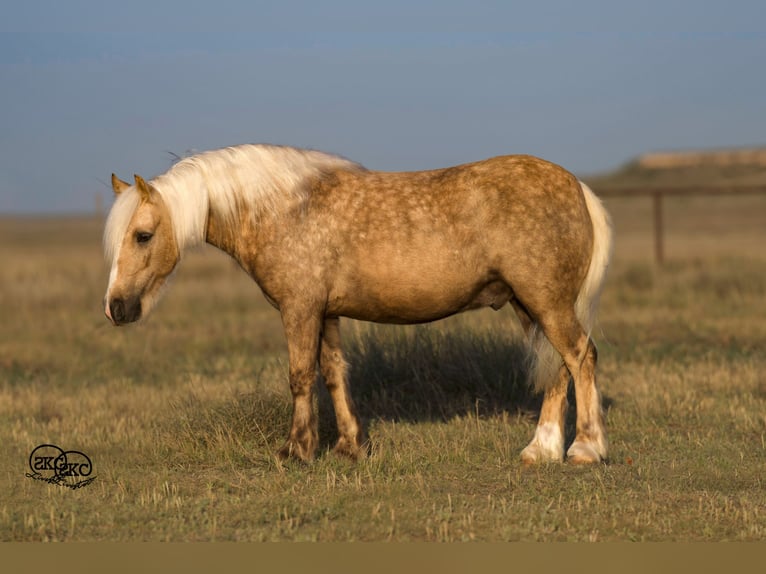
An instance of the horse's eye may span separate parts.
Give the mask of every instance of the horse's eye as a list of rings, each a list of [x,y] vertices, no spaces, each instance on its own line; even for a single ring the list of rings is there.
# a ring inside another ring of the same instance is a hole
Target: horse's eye
[[[149,232],[144,232],[138,231],[140,232],[136,232],[136,242],[140,244],[143,243],[147,243],[153,236],[153,234]]]

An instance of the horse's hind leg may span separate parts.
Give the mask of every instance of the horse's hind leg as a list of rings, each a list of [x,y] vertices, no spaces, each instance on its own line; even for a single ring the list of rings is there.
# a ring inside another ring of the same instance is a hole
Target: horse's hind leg
[[[367,445],[363,430],[358,418],[355,407],[348,388],[347,365],[342,355],[339,324],[339,318],[325,318],[322,334],[320,357],[320,368],[327,388],[331,396],[336,416],[339,437],[333,452],[355,459],[365,456]]]
[[[580,367],[579,385],[576,378],[575,391],[575,398],[577,406],[577,419],[575,440],[568,450],[567,455],[569,461],[575,463],[590,463],[606,459],[607,455],[608,443],[605,428],[601,396],[596,384],[595,368],[597,361],[597,353],[596,348],[592,340],[588,340],[586,353]]]
[[[575,463],[594,463],[606,459],[608,447],[600,394],[596,386],[595,370],[597,359],[595,346],[581,327],[573,312],[554,314],[550,313],[540,318],[543,330],[549,341],[561,355],[568,370],[574,380],[575,398],[577,405],[577,416],[575,441],[567,451],[569,461]]]
[[[568,404],[567,393],[570,376],[569,372],[562,361],[557,380],[548,382],[546,388],[542,405],[534,437],[530,443],[521,451],[521,459],[524,464],[532,464],[549,461],[562,462],[564,454],[564,431],[565,417]],[[512,299],[511,303],[530,342],[533,336],[534,324],[527,312],[517,301]]]
[[[558,380],[552,384],[545,390],[543,402],[534,436],[531,442],[521,451],[521,459],[524,464],[534,464],[542,462],[562,462],[564,454],[564,431],[565,417],[568,405],[567,396],[568,385],[570,377],[568,369],[562,365],[558,375]]]

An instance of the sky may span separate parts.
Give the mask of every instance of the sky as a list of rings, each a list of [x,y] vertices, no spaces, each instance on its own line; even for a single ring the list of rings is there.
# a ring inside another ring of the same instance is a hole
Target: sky
[[[46,1],[4,2],[0,24],[0,214],[70,214],[93,211],[98,195],[111,204],[110,173],[130,180],[135,172],[149,178],[168,170],[175,156],[240,143],[268,143],[307,147],[340,154],[373,169],[396,171],[438,168],[503,154],[528,153],[549,159],[582,176],[611,170],[646,151],[766,145],[766,4],[763,0],[523,1],[324,0],[311,2],[269,1]]]

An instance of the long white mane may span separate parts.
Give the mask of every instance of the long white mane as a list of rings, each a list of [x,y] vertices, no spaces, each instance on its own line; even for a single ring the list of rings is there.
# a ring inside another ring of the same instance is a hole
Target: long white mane
[[[361,166],[342,157],[317,151],[280,146],[248,144],[204,152],[181,160],[165,173],[153,179],[150,183],[161,195],[170,212],[179,251],[204,242],[208,215],[211,210],[228,221],[233,221],[239,205],[244,205],[256,220],[265,214],[274,214],[308,198],[307,181],[331,170],[340,169],[360,170]],[[104,232],[104,250],[109,263],[114,260],[139,200],[137,191],[132,187],[119,194],[110,212]]]

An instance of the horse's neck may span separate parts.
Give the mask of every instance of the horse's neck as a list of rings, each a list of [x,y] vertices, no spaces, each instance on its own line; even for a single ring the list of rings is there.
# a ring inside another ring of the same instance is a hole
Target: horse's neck
[[[232,214],[221,215],[212,206],[208,214],[205,241],[209,244],[228,254],[236,261],[255,279],[254,270],[256,250],[262,247],[263,240],[270,235],[274,225],[274,220],[269,217],[256,220],[249,213],[243,212],[239,209]]]
[[[181,248],[194,246],[204,242],[210,243],[233,256],[237,241],[237,236],[241,228],[240,219],[240,204],[227,198],[240,196],[242,190],[223,190],[223,185],[234,185],[231,181],[223,183],[215,178],[217,174],[205,173],[199,165],[191,164],[172,171],[157,178],[156,183],[173,216],[176,234]]]
[[[225,222],[220,214],[211,209],[208,214],[205,240],[208,244],[212,245],[225,252],[236,259],[237,240],[237,234],[230,222]]]

